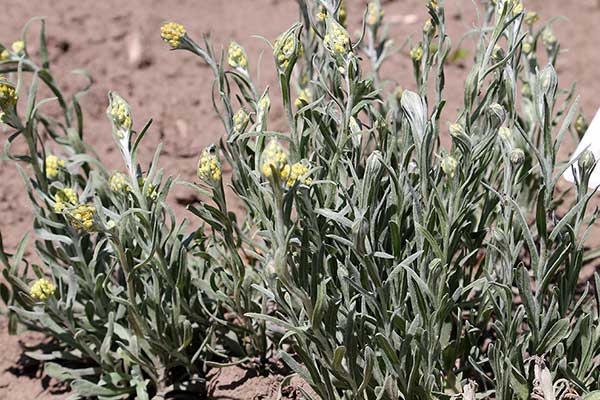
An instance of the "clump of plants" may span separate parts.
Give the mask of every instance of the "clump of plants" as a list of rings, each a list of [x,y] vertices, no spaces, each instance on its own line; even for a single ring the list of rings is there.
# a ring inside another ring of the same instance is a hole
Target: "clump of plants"
[[[222,123],[222,140],[199,152],[198,182],[182,182],[169,177],[159,166],[160,146],[148,164],[138,158],[138,145],[151,132],[151,121],[140,125],[124,97],[109,92],[107,116],[124,164],[119,171],[109,171],[87,143],[79,99],[87,87],[67,98],[52,74],[46,48],[43,19],[36,58],[22,41],[0,52],[0,102],[3,123],[9,127],[4,155],[16,161],[34,210],[34,245],[41,264],[31,264],[22,257],[29,241],[27,234],[14,253],[0,252],[5,282],[0,286],[13,333],[18,325],[48,334],[57,346],[53,352],[29,352],[29,356],[43,361],[48,374],[70,383],[74,398],[169,398],[205,392],[207,370],[235,363],[267,370],[275,359],[306,380],[321,399],[593,399],[600,395],[600,278],[596,272],[591,282],[579,282],[582,267],[594,253],[585,246],[599,212],[589,204],[597,189],[588,190],[589,177],[597,162],[588,150],[571,162],[558,158],[564,136],[581,137],[585,129],[573,86],[560,87],[554,66],[561,49],[549,23],[544,24],[518,0],[483,1],[480,26],[467,34],[475,39],[474,59],[465,86],[463,106],[456,112],[445,109],[445,69],[453,50],[446,29],[444,0],[426,2],[429,18],[408,49],[395,49],[385,30],[385,16],[379,0],[368,2],[359,36],[350,33],[342,0],[304,0],[299,2],[300,20],[270,43],[279,88],[257,87],[244,46],[234,42],[220,53],[175,22],[164,23],[159,33],[170,47],[201,58],[214,73],[213,105]],[[167,195],[173,185],[186,185],[204,199],[189,206],[191,220],[177,221]],[[398,51],[411,58],[415,78],[397,77],[402,88],[381,77],[381,64]],[[272,97],[288,116],[285,131],[268,128]],[[229,208],[227,191],[241,200],[246,212],[240,218]],[[575,186],[562,185],[560,178],[567,169],[575,173]],[[26,152],[18,155],[10,147],[17,139],[25,143]],[[47,103],[58,103],[60,117],[44,112]],[[40,85],[46,86],[55,97],[38,100]],[[223,177],[222,164],[230,165],[232,174]]]

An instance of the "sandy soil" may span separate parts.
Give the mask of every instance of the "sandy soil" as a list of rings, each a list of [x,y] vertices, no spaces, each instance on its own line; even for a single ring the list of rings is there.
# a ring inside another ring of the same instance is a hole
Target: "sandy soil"
[[[149,160],[157,143],[164,142],[161,165],[168,173],[190,179],[194,177],[196,158],[203,147],[219,139],[223,132],[210,104],[211,72],[195,58],[184,52],[171,53],[159,37],[158,28],[163,20],[174,20],[183,24],[195,39],[209,32],[217,49],[234,39],[245,47],[250,57],[252,72],[256,71],[260,52],[266,52],[262,62],[272,71],[272,59],[264,42],[250,35],[259,35],[272,39],[296,20],[297,6],[294,0],[135,0],[127,2],[115,0],[94,1],[88,0],[2,0],[0,23],[0,42],[7,45],[18,38],[21,27],[33,16],[46,16],[48,40],[53,66],[63,88],[71,92],[83,83],[81,79],[66,74],[76,68],[86,68],[97,82],[83,102],[86,120],[85,135],[107,164],[120,170],[119,157],[112,144],[109,125],[104,116],[107,90],[115,90],[128,99],[134,109],[134,124],[139,127],[150,117],[154,118],[154,125],[144,144],[142,159]],[[597,44],[600,37],[600,7],[597,0],[525,0],[526,7],[538,11],[544,19],[560,15],[569,19],[555,24],[555,31],[568,52],[562,56],[558,69],[561,85],[566,86],[577,79],[584,114],[590,119],[600,105],[597,95],[600,85],[596,67],[600,62]],[[43,379],[34,364],[22,356],[21,343],[31,345],[43,339],[38,335],[26,334],[11,338],[6,332],[6,322],[0,317],[0,399],[59,399],[68,396],[47,379]],[[8,250],[13,250],[23,233],[30,230],[31,218],[27,199],[15,168],[11,163],[0,162],[0,227]],[[230,370],[221,372],[214,384],[213,397],[233,399],[275,398],[269,388],[277,384],[279,378],[264,378],[248,375],[246,371]],[[425,15],[424,0],[387,0],[384,5],[392,36],[399,43],[420,31]],[[446,0],[451,34],[457,43],[459,33],[472,26],[475,16],[472,0]],[[411,89],[412,75],[406,54],[400,53],[383,70],[384,77]],[[446,95],[449,100],[448,112],[455,110],[462,95],[466,69],[452,65],[448,70]],[[347,0],[351,27],[357,28],[366,0]],[[178,215],[185,216],[183,206],[193,198],[183,190],[176,190],[171,201],[179,204]],[[262,76],[260,86],[270,85],[272,99],[277,99],[277,86],[272,75]],[[281,108],[275,107],[271,116],[275,127],[284,125]],[[37,34],[35,28],[28,37],[34,44]],[[565,151],[573,148],[573,144],[566,144]],[[242,381],[242,385],[228,383]]]

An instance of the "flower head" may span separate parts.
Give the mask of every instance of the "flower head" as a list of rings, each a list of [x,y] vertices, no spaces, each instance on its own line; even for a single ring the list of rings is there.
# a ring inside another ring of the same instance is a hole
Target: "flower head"
[[[316,14],[316,18],[320,21],[325,21],[327,16],[327,12],[326,8],[322,5],[321,6],[320,4],[318,13]]]
[[[233,119],[233,130],[238,133],[243,133],[246,128],[249,122],[250,117],[248,113],[242,108],[241,108],[234,114]]]
[[[229,65],[233,68],[239,68],[243,70],[247,70],[248,64],[247,57],[245,51],[242,46],[237,43],[233,41],[229,43],[228,52],[228,61]]]
[[[505,4],[506,4],[510,12],[511,9],[514,16],[524,11],[524,8],[522,3],[521,0],[497,0],[496,3],[496,11],[499,15],[503,11]]]
[[[274,41],[273,52],[278,67],[282,70],[286,70],[295,63],[296,59],[302,55],[303,49],[301,42],[297,40],[297,28],[292,28],[283,33]]]
[[[510,154],[510,159],[512,163],[516,166],[520,166],[525,160],[525,154],[522,150],[517,148],[517,149],[512,150]]]
[[[59,213],[63,211],[64,209],[77,203],[78,199],[77,193],[71,188],[64,188],[56,192],[54,196],[54,202],[55,200],[54,208],[55,212]]]
[[[434,34],[436,30],[436,28],[431,19],[430,19],[426,21],[423,27],[423,33],[426,35]]]
[[[94,206],[87,204],[82,204],[69,211],[68,215],[70,218],[71,223],[74,228],[88,232],[92,231],[94,226],[96,210]]]
[[[130,106],[124,99],[115,92],[109,92],[109,105],[107,109],[107,115],[112,124],[115,135],[120,139],[127,137],[132,127],[132,119]]]
[[[376,1],[372,1],[368,3],[367,10],[367,17],[366,21],[368,26],[376,26],[380,25],[384,15],[384,12]]]
[[[46,176],[49,178],[55,178],[58,176],[59,170],[65,166],[65,161],[54,155],[50,154],[46,156],[45,162]]]
[[[271,140],[266,147],[263,152],[261,158],[262,158],[261,165],[261,171],[264,176],[268,178],[272,176],[273,172],[281,174],[281,172],[287,164],[288,155],[286,151],[277,140]]]
[[[298,96],[295,101],[295,105],[298,109],[310,103],[313,99],[312,92],[310,88],[305,88],[300,91],[300,92]]]
[[[186,35],[186,31],[183,25],[172,22],[167,22],[162,25],[160,29],[161,33],[161,38],[167,43],[174,49],[180,48],[181,43],[181,39]]]
[[[415,62],[420,62],[423,56],[423,49],[421,45],[419,45],[411,49],[410,54],[411,59]]]
[[[542,40],[544,44],[547,48],[551,48],[556,44],[557,40],[557,39],[554,33],[551,28],[547,27],[543,30],[542,36]]]
[[[530,54],[533,52],[533,48],[534,44],[533,39],[529,37],[528,37],[524,39],[522,47],[524,53],[526,54]]]
[[[455,176],[455,173],[458,165],[457,161],[454,157],[450,156],[446,156],[442,161],[441,163],[441,167],[445,174],[447,175],[451,178]]]
[[[16,40],[18,41],[13,42],[11,46],[12,51],[16,54],[20,54],[19,55],[23,53],[25,48],[25,44],[24,41],[20,40]]]
[[[208,183],[217,182],[221,180],[222,174],[221,163],[217,154],[217,150],[215,146],[211,145],[203,150],[198,163],[197,174],[199,178]]]
[[[0,75],[0,108],[6,109],[15,105],[18,99],[15,87],[7,80],[4,76]]]
[[[462,135],[465,131],[463,126],[459,123],[455,123],[451,125],[450,124],[449,130],[452,137],[458,137]]]
[[[298,162],[293,164],[286,164],[280,172],[282,179],[286,180],[286,186],[292,188],[297,181],[307,185],[311,184],[313,180],[309,177],[307,177],[309,169],[305,162]]]
[[[32,285],[30,289],[30,295],[34,300],[39,301],[45,301],[50,297],[54,295],[56,289],[55,285],[48,280],[43,278],[41,278]]]
[[[324,40],[324,44],[333,57],[339,59],[347,55],[351,50],[350,36],[343,26],[332,18],[328,17],[326,20],[327,25]]]
[[[129,184],[126,177],[121,173],[120,172],[116,172],[110,177],[109,181],[109,185],[111,189],[113,192],[117,192],[128,191],[130,188]]]
[[[3,61],[9,60],[10,58],[10,54],[8,50],[6,49],[2,49],[2,51],[0,51],[0,62]]]
[[[270,100],[270,99],[267,92],[259,99],[258,104],[258,111],[263,114],[267,113],[271,105]]]
[[[527,12],[527,13],[524,20],[526,24],[531,25],[535,24],[540,19],[539,15],[535,12],[533,11],[529,11],[531,12]]]

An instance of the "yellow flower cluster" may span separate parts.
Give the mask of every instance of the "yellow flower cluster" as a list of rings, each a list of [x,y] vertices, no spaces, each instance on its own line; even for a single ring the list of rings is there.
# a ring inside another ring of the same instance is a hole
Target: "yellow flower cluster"
[[[17,54],[21,54],[24,50],[25,49],[25,45],[24,41],[20,40],[16,40],[18,41],[13,42],[11,46],[13,52]]]
[[[371,26],[375,26],[380,24],[382,20],[384,15],[384,11],[380,7],[377,2],[371,0],[367,7],[367,25]]]
[[[309,88],[305,88],[300,91],[300,92],[298,96],[295,101],[295,107],[300,108],[305,105],[309,103],[313,100],[312,92]]]
[[[55,212],[59,213],[69,206],[77,204],[78,198],[77,194],[74,189],[69,188],[65,188],[58,191],[54,196],[55,203],[54,208]]]
[[[42,278],[34,283],[30,289],[30,295],[34,300],[39,301],[45,301],[54,294],[56,289],[55,285],[46,279]]]
[[[522,0],[496,0],[492,1],[496,4],[496,12],[500,14],[503,10],[505,4],[508,4],[509,10],[513,9],[512,10],[513,15],[519,14],[520,13],[524,11],[524,7],[521,1]]]
[[[270,106],[270,99],[268,95],[268,94],[265,93],[260,99],[258,103],[258,108],[262,113],[266,113],[269,110]]]
[[[93,229],[96,210],[94,206],[87,204],[81,204],[74,208],[73,210],[69,211],[69,215],[71,218],[71,222],[73,226],[77,229],[83,230],[87,232],[91,231]]]
[[[65,161],[54,155],[50,154],[46,157],[45,163],[46,175],[49,178],[55,178],[58,176],[59,170],[65,166]]]
[[[324,37],[324,43],[327,49],[331,52],[334,57],[341,57],[345,55],[349,52],[351,48],[351,44],[349,35],[345,28],[338,23],[334,20],[330,18],[328,21],[327,26],[326,33]]]
[[[8,81],[5,77],[0,75],[0,108],[4,109],[10,107],[16,103],[18,98],[15,87],[10,83]]]
[[[249,121],[250,116],[249,115],[243,108],[241,108],[234,114],[233,119],[233,130],[238,133],[242,133],[245,129]]]
[[[287,164],[288,155],[285,149],[275,140],[271,140],[268,144],[263,152],[262,157],[261,170],[263,175],[268,178],[272,176],[273,170],[281,172]]]
[[[434,34],[436,30],[436,28],[431,19],[430,19],[426,21],[423,27],[423,33],[427,35]]]
[[[441,167],[445,174],[449,176],[451,178],[455,176],[455,173],[458,165],[457,161],[454,157],[450,156],[448,156],[443,159],[441,163]]]
[[[338,19],[340,24],[345,25],[347,14],[346,8],[344,2],[344,0],[342,0],[338,11],[339,17]],[[326,7],[322,5],[319,6],[319,11],[316,16],[319,21],[325,21],[328,15]]]
[[[112,191],[116,192],[127,191],[129,190],[129,185],[127,180],[125,176],[119,172],[115,172],[110,178],[109,181],[109,185]]]
[[[292,30],[283,33],[274,41],[273,52],[279,67],[284,70],[287,69],[290,63],[294,61],[296,57],[300,57],[303,53],[303,48],[301,43],[296,41],[294,36],[296,31]],[[297,51],[295,51],[295,43],[297,43]]]
[[[325,20],[327,16],[327,12],[326,8],[322,5],[320,5],[319,8],[319,12],[317,13],[316,18],[320,21],[325,21]]]
[[[124,136],[123,131],[127,132],[131,129],[132,125],[132,119],[130,109],[128,104],[117,94],[112,91],[109,95],[110,101],[108,113],[117,131],[119,138],[123,138]]]
[[[158,193],[156,189],[153,184],[149,181],[146,191],[145,195],[149,198],[153,200],[154,200],[158,197]],[[143,177],[138,177],[138,185],[142,190],[146,183],[147,179]],[[126,188],[127,191],[131,191],[131,188],[128,184]]]
[[[339,10],[338,12],[339,16],[339,23],[343,25],[345,25],[347,16],[347,11],[345,5],[344,0],[341,0]]]
[[[548,27],[546,27],[543,32],[542,35],[542,39],[543,43],[547,48],[551,48],[552,47],[556,44],[557,40],[557,39],[553,31]]]
[[[531,54],[533,50],[533,43],[534,45],[533,39],[528,36],[528,37],[525,38],[522,45],[523,52],[526,54]]]
[[[169,22],[163,24],[160,29],[161,33],[161,38],[167,43],[174,49],[180,48],[181,40],[186,34],[186,31],[183,25],[173,22]]]
[[[452,137],[457,137],[461,136],[464,132],[464,130],[463,126],[459,123],[455,123],[450,125],[449,130]]]
[[[423,56],[423,49],[421,45],[419,45],[410,50],[410,56],[413,61],[417,62],[421,61],[421,60]]]
[[[286,164],[280,173],[282,178],[286,180],[286,185],[291,188],[298,181],[309,186],[312,181],[312,178],[305,176],[309,173],[309,168],[304,164],[306,163],[298,162],[291,165],[290,164]]]
[[[524,20],[526,24],[531,25],[532,25],[539,21],[540,17],[539,16],[536,12],[532,11],[528,12],[527,13]]]
[[[221,164],[218,155],[216,154],[216,150],[215,146],[209,146],[208,148],[204,149],[201,155],[198,163],[197,172],[198,177],[206,182],[217,182],[221,179],[222,175]]]
[[[236,42],[232,41],[229,45],[228,50],[228,63],[232,68],[236,68],[247,69],[248,63],[246,54],[243,48]]]
[[[8,60],[10,58],[10,54],[8,50],[6,49],[2,49],[4,50],[0,51],[0,62]]]

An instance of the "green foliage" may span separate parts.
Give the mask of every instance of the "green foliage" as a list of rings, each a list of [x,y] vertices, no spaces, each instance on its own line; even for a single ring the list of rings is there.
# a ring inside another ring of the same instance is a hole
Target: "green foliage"
[[[518,0],[486,2],[483,26],[469,34],[476,37],[473,65],[466,81],[463,104],[455,116],[443,111],[446,62],[464,59],[463,46],[453,51],[446,32],[444,1],[428,3],[430,19],[411,51],[416,90],[396,90],[380,77],[380,66],[394,50],[388,38],[379,1],[372,2],[365,13],[361,36],[355,39],[345,30],[345,6],[336,0],[306,1],[300,3],[300,21],[279,36],[272,46],[282,104],[288,123],[285,133],[269,130],[270,88],[256,88],[244,50],[237,42],[228,47],[228,68],[206,40],[199,46],[180,24],[166,23],[160,32],[171,47],[201,57],[214,73],[213,103],[225,130],[218,147],[210,146],[199,156],[199,184],[175,181],[158,168],[159,149],[146,170],[138,163],[137,149],[151,122],[137,133],[129,104],[115,93],[109,93],[108,117],[125,165],[123,174],[110,173],[85,143],[78,94],[67,100],[50,72],[42,24],[39,65],[25,51],[0,62],[0,70],[15,79],[19,106],[3,101],[4,120],[13,130],[4,149],[11,159],[30,164],[31,171],[20,170],[34,208],[35,247],[44,266],[30,265],[23,259],[27,236],[14,254],[0,253],[7,284],[0,287],[14,330],[17,322],[55,337],[59,350],[31,355],[46,362],[46,372],[70,383],[77,397],[148,398],[203,391],[206,369],[240,361],[265,367],[274,353],[310,384],[322,399],[424,399],[477,398],[516,399],[594,398],[600,388],[600,276],[583,287],[578,280],[586,255],[585,243],[599,212],[588,211],[593,192],[586,187],[596,161],[588,156],[576,160],[580,172],[573,191],[558,184],[561,174],[573,165],[558,160],[558,149],[568,131],[576,135],[578,104],[573,88],[560,89],[554,66],[560,49],[549,25],[536,29],[534,14],[524,12]],[[198,223],[178,222],[166,200],[173,183],[195,189],[205,200],[189,207]],[[246,208],[241,220],[229,209],[224,185],[228,184]],[[58,119],[41,112],[46,101],[57,101],[63,113]],[[27,142],[28,154],[14,154],[9,147],[16,138]],[[47,85],[56,98],[37,101],[38,84]],[[233,168],[229,182],[222,181],[221,157]],[[49,158],[49,144],[39,140],[47,132],[60,158]],[[30,293],[31,271],[41,282]],[[448,119],[451,145],[442,140]]]

